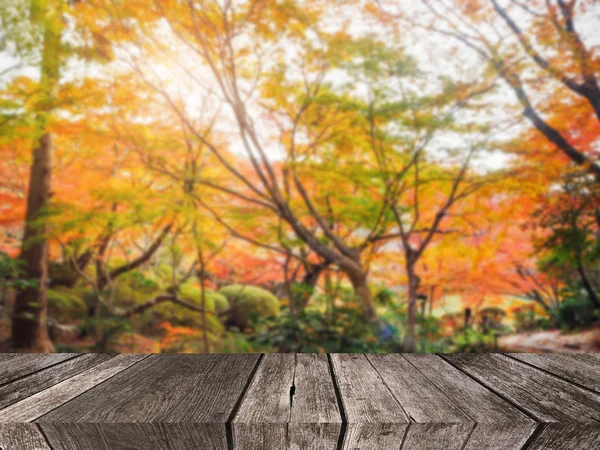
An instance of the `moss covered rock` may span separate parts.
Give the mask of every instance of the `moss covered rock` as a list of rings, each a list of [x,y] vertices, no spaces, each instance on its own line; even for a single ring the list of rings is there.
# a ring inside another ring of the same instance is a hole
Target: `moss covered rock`
[[[253,318],[260,317],[274,317],[279,315],[280,309],[280,305],[278,300],[273,294],[266,290],[254,286],[246,285],[231,285],[223,288],[218,292],[228,299],[230,307],[228,317],[228,324],[238,327],[241,331],[247,328]]]

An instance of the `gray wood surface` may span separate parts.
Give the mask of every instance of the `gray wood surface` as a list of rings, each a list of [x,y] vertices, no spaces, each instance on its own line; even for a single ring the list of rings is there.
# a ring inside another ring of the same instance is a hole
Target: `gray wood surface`
[[[471,434],[465,447],[466,450],[489,449],[495,449],[495,443],[501,442],[504,450],[520,450],[537,426],[535,420],[528,416],[469,376],[449,364],[437,355],[429,354],[406,354],[402,356],[408,361],[433,383],[455,407],[460,409],[464,414],[472,419],[477,425]]]
[[[168,423],[44,423],[40,424],[53,450],[201,450],[227,450],[227,443],[220,424]]]
[[[291,390],[294,381],[295,365],[295,354],[267,354],[263,358],[232,422],[233,438],[236,447],[253,449],[286,448],[287,442],[287,427],[291,414]]]
[[[362,449],[447,450],[600,449],[600,356],[589,354],[528,354],[444,355],[402,354],[374,355],[348,354],[320,355],[308,354],[234,355],[111,355],[95,354],[30,355],[0,354],[0,373],[5,381],[0,386],[0,450],[30,450],[239,449]]]
[[[78,356],[78,354],[72,353],[54,353],[52,354],[3,354],[0,360],[0,385],[7,383],[30,374],[37,371],[66,360]]]
[[[343,449],[365,449],[399,448],[404,438],[410,419],[365,355],[357,354],[332,354],[331,359],[347,422],[343,445]]]
[[[56,442],[69,441],[73,450],[79,442],[85,448],[96,449],[100,442],[115,445],[120,441],[132,444],[128,448],[183,448],[227,448],[225,424],[239,398],[258,359],[258,355],[182,355],[153,355],[122,373],[51,412],[38,420],[44,430],[48,429],[48,436],[52,445]],[[145,428],[151,422],[168,425],[181,424],[184,439],[179,435],[171,435],[177,427]],[[67,422],[86,423],[102,423],[100,427],[63,427]],[[152,439],[153,447],[147,447],[147,439]],[[138,439],[134,436],[143,436],[148,432],[150,437]],[[188,447],[180,445],[179,441],[189,442]]]
[[[259,356],[248,354],[225,355],[221,354],[205,355],[182,354],[164,355],[152,355],[128,370],[47,414],[38,421],[43,422],[150,422],[225,423],[233,409]]]
[[[447,360],[462,370],[476,378],[487,387],[510,401],[542,422],[563,422],[596,423],[600,422],[600,395],[583,389],[577,386],[501,354],[473,355],[469,354],[455,354],[444,356]]]
[[[527,450],[592,450],[600,449],[600,424],[592,425],[578,425],[557,423],[545,424],[541,433]]]
[[[381,377],[383,381],[412,421],[406,435],[404,447],[412,449],[433,449],[460,448],[466,441],[475,425],[474,421],[464,413],[434,384],[405,358],[400,354],[389,354],[385,355],[370,355],[366,356]]]
[[[53,365],[0,387],[0,409],[4,408],[52,386],[92,367],[110,359],[112,356],[105,354],[87,354],[69,359],[59,364]]]
[[[3,450],[51,450],[38,428],[35,424],[23,423],[0,423],[0,448]]]
[[[590,358],[590,354],[549,354],[531,353],[527,354],[521,353],[514,353],[508,355],[544,370],[593,390],[600,393],[600,359],[594,358]]]
[[[263,359],[232,423],[234,443],[236,447],[258,449],[283,448],[300,448],[335,449],[341,427],[341,419],[326,355],[267,354]]]
[[[0,410],[0,422],[29,422],[34,420],[94,387],[98,384],[113,376],[146,357],[145,355],[131,354],[121,354],[91,368],[36,394]]]
[[[341,432],[342,418],[335,392],[334,384],[327,356],[314,354],[297,354],[294,384],[295,392],[292,401],[292,408],[289,429],[289,444],[291,449],[301,449],[312,448],[321,450],[330,449],[335,449]]]

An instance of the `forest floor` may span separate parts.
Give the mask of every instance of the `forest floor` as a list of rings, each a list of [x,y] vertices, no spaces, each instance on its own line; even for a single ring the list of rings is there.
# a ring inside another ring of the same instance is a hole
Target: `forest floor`
[[[503,352],[513,351],[520,352],[600,352],[600,322],[597,322],[595,325],[575,332],[566,332],[559,330],[552,330],[513,334],[504,336],[499,339],[499,350]]]

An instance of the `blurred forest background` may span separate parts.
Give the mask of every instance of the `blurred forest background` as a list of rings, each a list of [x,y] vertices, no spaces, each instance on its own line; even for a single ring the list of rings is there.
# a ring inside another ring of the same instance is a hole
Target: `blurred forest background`
[[[360,0],[3,0],[0,5],[0,338],[3,351],[234,352],[461,352],[509,350],[600,350],[600,3],[593,0],[424,0],[407,2]]]

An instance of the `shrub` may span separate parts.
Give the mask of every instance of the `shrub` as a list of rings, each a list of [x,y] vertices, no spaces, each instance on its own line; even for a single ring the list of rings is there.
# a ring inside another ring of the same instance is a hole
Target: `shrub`
[[[340,352],[353,353],[370,353],[396,351],[397,344],[393,339],[385,343],[379,343],[371,327],[364,319],[361,313],[354,308],[339,307],[330,315],[317,310],[305,310],[292,317],[288,309],[284,309],[284,313],[277,317],[260,320],[257,324],[257,332],[247,340],[255,350],[268,352],[273,351],[283,352],[334,353]]]
[[[246,285],[231,285],[221,289],[219,293],[226,297],[229,303],[230,307],[228,315],[228,324],[235,326],[241,330],[247,328],[252,321],[258,318],[277,317],[280,311],[280,305],[278,299],[270,292],[258,287]]]
[[[76,291],[63,287],[59,287],[47,290],[48,316],[59,322],[66,322],[75,320],[84,317],[87,309],[85,301],[78,291]]]
[[[557,308],[557,316],[560,326],[566,329],[572,329],[593,323],[597,318],[593,306],[587,298],[588,297],[578,296],[565,299]]]
[[[533,305],[529,305],[525,306],[521,306],[513,309],[513,318],[515,330],[518,333],[535,331],[537,328],[537,316]]]
[[[375,292],[374,296],[374,300],[379,304],[383,306],[391,306],[396,298],[396,295],[394,291],[385,286],[383,286]]]

